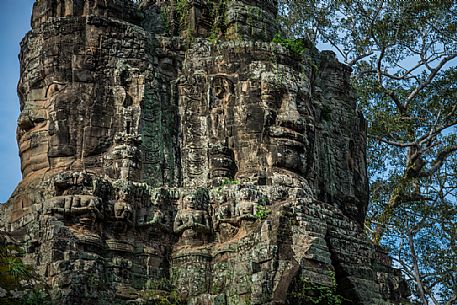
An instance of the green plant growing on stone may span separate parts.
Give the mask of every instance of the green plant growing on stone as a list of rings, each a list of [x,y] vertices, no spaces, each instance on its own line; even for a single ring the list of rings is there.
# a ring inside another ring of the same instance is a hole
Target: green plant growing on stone
[[[211,288],[211,294],[215,295],[221,292],[222,290],[222,288],[217,286],[218,285],[213,284]]]
[[[176,12],[177,20],[178,18],[179,28],[182,30],[186,30],[188,35],[188,38],[191,37],[191,32],[190,25],[188,19],[190,9],[190,5],[188,0],[177,0],[175,8]]]
[[[51,305],[52,303],[49,298],[49,296],[45,290],[43,289],[36,289],[34,290],[33,290],[24,297],[22,301],[22,305]]]
[[[16,279],[24,279],[31,278],[31,273],[30,267],[26,266],[19,257],[5,257],[3,261],[6,265],[11,276]]]
[[[176,12],[178,16],[178,17],[182,18],[186,16],[189,8],[189,2],[186,0],[177,0],[176,3]]]
[[[302,39],[289,38],[281,37],[281,36],[277,34],[273,39],[272,41],[273,43],[277,43],[281,45],[287,49],[293,56],[299,57],[303,55],[305,53],[306,49],[304,42]]]
[[[163,277],[149,282],[148,288],[155,290],[160,290],[171,291],[174,289],[174,285],[172,283],[170,279]]]
[[[236,185],[240,184],[240,181],[235,179],[230,179],[232,178],[225,177],[219,184],[219,186],[217,188],[217,193],[220,194],[221,194],[223,189],[227,186]]]
[[[26,266],[22,262],[20,258],[22,251],[18,247],[12,246],[8,246],[2,245],[0,248],[0,271],[2,275],[1,279],[5,281],[5,277],[9,277],[13,280],[22,280],[23,276],[28,274]]]
[[[296,279],[292,285],[293,288],[289,295],[288,302],[287,304],[306,304],[329,305],[341,305],[345,301],[349,301],[337,293],[337,287],[335,275],[332,271],[329,275],[331,279],[331,286],[313,283],[307,279],[304,279],[300,277]]]
[[[259,220],[264,220],[272,213],[271,209],[268,208],[262,205],[256,205],[255,212],[255,217]]]
[[[9,305],[24,304],[28,305],[41,304],[50,304],[43,301],[49,298],[48,297],[44,289],[28,291],[24,285],[25,282],[29,282],[36,278],[31,267],[23,263],[22,258],[23,251],[19,247],[7,245],[0,240],[0,287],[6,291],[6,295],[2,296],[2,304]],[[25,292],[24,298],[14,298],[8,291],[21,291]]]
[[[215,32],[211,32],[210,36],[208,38],[208,42],[213,45],[217,43],[218,41],[218,37],[216,33]]]
[[[212,21],[211,31],[207,41],[211,44],[215,44],[218,42],[218,38],[221,31],[222,33],[222,28],[225,27],[226,22],[224,13],[227,0],[217,0],[219,1],[214,1],[210,3],[210,14]]]
[[[160,11],[160,17],[161,23],[164,29],[165,34],[170,32],[170,14],[168,10],[166,8],[162,7]]]
[[[148,299],[148,304],[155,305],[183,305],[188,303],[186,302],[179,297],[175,291],[173,291],[168,294],[165,295],[155,294]]]
[[[232,185],[236,185],[240,183],[240,181],[235,179],[231,179],[226,177],[226,178],[223,179],[221,183],[221,186]]]
[[[188,303],[180,297],[175,287],[169,278],[161,278],[153,281],[149,283],[149,288],[143,292],[143,298],[148,299],[148,304],[159,305],[183,305]]]

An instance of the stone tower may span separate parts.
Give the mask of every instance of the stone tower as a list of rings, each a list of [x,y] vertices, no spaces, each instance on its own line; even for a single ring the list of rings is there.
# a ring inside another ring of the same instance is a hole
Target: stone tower
[[[33,266],[49,287],[55,304],[153,304],[174,298],[185,304],[304,304],[337,287],[334,293],[343,296],[348,304],[397,304],[402,298],[400,277],[372,246],[363,231],[368,194],[365,152],[366,124],[356,107],[354,95],[349,83],[350,69],[337,61],[331,52],[320,52],[309,42],[303,40],[303,52],[296,54],[271,40],[279,30],[275,22],[277,5],[275,0],[142,0],[37,0],[33,8],[32,29],[21,43],[21,78],[18,86],[21,108],[17,132],[23,178],[9,201],[1,207],[0,227],[19,242],[26,252],[24,260]]]

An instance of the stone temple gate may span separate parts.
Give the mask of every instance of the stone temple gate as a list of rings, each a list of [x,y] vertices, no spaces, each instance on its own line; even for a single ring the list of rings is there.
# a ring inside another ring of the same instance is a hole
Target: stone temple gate
[[[331,51],[320,52],[309,42],[303,41],[304,51],[298,55],[271,40],[280,30],[276,24],[277,4],[274,0],[175,1],[89,0],[37,0],[33,8],[32,29],[21,42],[21,78],[18,86],[21,108],[17,132],[23,178],[7,204],[1,206],[0,227],[25,249],[24,261],[32,265],[48,286],[55,304],[166,304],[172,297],[186,304],[308,304],[323,291],[333,291],[344,298],[347,304],[398,304],[404,296],[400,274],[391,268],[387,256],[375,250],[363,232],[368,196],[365,147],[366,123],[357,109],[354,94],[349,84],[350,68],[338,62]]]

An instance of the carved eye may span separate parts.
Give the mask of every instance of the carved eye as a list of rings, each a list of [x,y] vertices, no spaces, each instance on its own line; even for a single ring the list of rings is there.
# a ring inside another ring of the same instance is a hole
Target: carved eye
[[[18,127],[23,131],[27,131],[33,128],[34,126],[32,119],[30,118],[28,114],[21,114],[18,120]]]

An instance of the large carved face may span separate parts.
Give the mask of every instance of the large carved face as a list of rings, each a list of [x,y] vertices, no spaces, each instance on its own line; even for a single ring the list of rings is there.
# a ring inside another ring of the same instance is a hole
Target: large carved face
[[[55,168],[90,169],[103,172],[111,166],[104,166],[107,161],[123,157],[113,156],[108,156],[116,134],[120,133],[128,136],[136,131],[138,126],[138,113],[140,96],[131,97],[132,93],[141,91],[138,85],[138,77],[130,75],[123,70],[117,74],[113,69],[113,79],[96,77],[96,59],[91,49],[83,49],[80,54],[69,54],[62,52],[52,58],[51,65],[65,64],[60,69],[48,74],[44,73],[46,67],[40,67],[37,73],[41,78],[34,79],[35,75],[22,74],[20,85],[22,111],[19,118],[17,133],[21,158],[23,175],[27,176],[37,171]],[[107,86],[106,81],[112,81],[114,86]],[[120,176],[116,171],[112,176]],[[51,43],[49,48],[55,49]]]
[[[49,101],[45,99],[46,90],[39,90],[34,94],[39,95],[36,99],[24,101],[24,106],[18,119],[17,137],[21,159],[22,172],[24,177],[33,172],[49,167],[48,158],[48,125]]]
[[[306,73],[286,65],[272,64],[267,61],[249,61],[239,68],[234,69],[231,63],[232,59],[223,57],[223,64],[216,65],[217,74],[204,74],[199,70],[191,71],[180,91],[183,137],[183,168],[185,185],[202,185],[207,179],[214,184],[227,178],[260,184],[277,183],[299,187],[305,180],[312,144],[308,136],[313,124],[313,116],[310,109],[310,82]]]
[[[260,74],[259,78],[245,81],[240,84],[241,88],[239,103],[235,109],[235,116],[240,122],[234,135],[236,145],[235,152],[238,163],[240,177],[257,175],[261,179],[263,175],[272,179],[282,179],[279,177],[297,177],[301,179],[306,173],[308,155],[310,151],[308,138],[309,126],[312,121],[309,105],[310,101],[309,82],[306,76],[286,66],[282,66],[277,72],[274,66],[253,65],[253,69],[261,71],[251,71],[253,75]]]
[[[23,176],[27,176],[35,172],[55,167],[66,167],[73,162],[82,158],[82,146],[91,146],[91,141],[84,143],[85,133],[91,133],[89,126],[93,126],[95,121],[88,113],[98,111],[90,107],[96,99],[92,75],[92,71],[95,67],[94,58],[90,52],[82,51],[82,54],[68,54],[58,47],[58,38],[50,37],[46,44],[37,49],[35,55],[40,63],[47,57],[46,65],[35,66],[35,59],[29,58],[27,53],[23,53],[23,69],[19,86],[21,101],[21,112],[18,122],[17,134],[22,165]]]
[[[310,149],[307,135],[308,127],[312,119],[309,106],[310,99],[309,84],[303,75],[300,76],[296,71],[289,70],[284,66],[285,71],[276,73],[269,71],[261,74],[261,96],[262,104],[266,105],[265,122],[265,127],[269,144],[267,144],[269,156],[267,162],[274,168],[283,169],[297,174],[303,176],[306,170],[307,154]]]
[[[24,177],[43,168],[67,167],[76,161],[75,167],[82,163],[84,157],[90,157],[103,151],[102,145],[106,142],[104,137],[105,131],[102,127],[106,123],[103,119],[104,113],[98,111],[94,94],[94,86],[90,84],[69,84],[62,82],[55,82],[45,88],[41,89],[42,97],[35,96],[33,100],[26,100],[18,121],[18,139]]]

